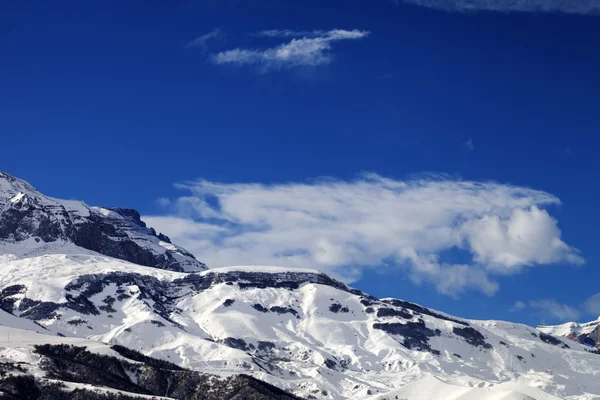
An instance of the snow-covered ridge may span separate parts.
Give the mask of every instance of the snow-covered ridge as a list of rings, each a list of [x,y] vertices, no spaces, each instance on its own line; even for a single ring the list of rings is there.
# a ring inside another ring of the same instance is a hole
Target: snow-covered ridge
[[[138,212],[132,209],[91,207],[80,201],[62,200],[46,196],[37,191],[33,186],[26,182],[0,171],[0,240],[9,244],[18,244],[12,248],[18,248],[19,243],[29,243],[23,251],[27,254],[37,251],[42,254],[45,244],[59,241],[70,242],[80,247],[113,257],[152,267],[178,271],[195,272],[205,270],[206,266],[184,249],[171,243],[168,237],[157,233],[142,221]]]
[[[392,399],[396,397],[410,399],[447,399],[450,392],[457,399],[593,399],[600,389],[596,375],[600,368],[600,355],[591,353],[585,346],[548,335],[527,326],[505,322],[464,320],[398,299],[378,299],[346,286],[315,270],[294,270],[272,267],[229,267],[190,274],[145,267],[93,253],[79,252],[70,244],[41,255],[27,257],[5,254],[0,257],[0,308],[11,314],[10,325],[20,321],[44,332],[122,345],[187,368],[218,375],[246,373],[305,398],[326,399]]]
[[[560,337],[563,337],[578,342],[591,347],[600,348],[600,317],[597,320],[582,324],[573,322],[570,322],[553,326],[538,326],[537,329],[545,333]]]

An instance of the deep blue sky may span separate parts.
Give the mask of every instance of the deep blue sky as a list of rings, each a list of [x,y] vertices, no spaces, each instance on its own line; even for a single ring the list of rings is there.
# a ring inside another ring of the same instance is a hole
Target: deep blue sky
[[[561,198],[562,206],[552,208],[566,242],[580,249],[587,262],[583,268],[548,266],[501,278],[501,292],[491,299],[474,293],[455,301],[438,295],[429,287],[416,288],[399,273],[382,277],[372,272],[354,286],[376,295],[399,297],[467,317],[517,320],[535,325],[541,318],[528,311],[509,313],[513,301],[548,298],[577,307],[598,289],[597,246],[600,132],[600,17],[553,14],[447,13],[380,0],[258,1],[63,1],[2,2],[0,8],[0,169],[27,180],[46,193],[61,198],[79,198],[90,204],[133,207],[145,214],[158,213],[155,198],[178,195],[171,183],[200,177],[223,182],[286,182],[328,176],[349,180],[365,170],[398,179],[424,172],[451,173],[470,180],[493,180],[547,191]],[[219,27],[227,36],[215,43],[217,50],[254,45],[249,33],[269,29],[313,30],[358,29],[371,31],[369,38],[336,44],[333,62],[327,65],[263,73],[251,68],[212,64],[199,49],[184,48],[188,41]],[[462,142],[473,140],[475,151],[467,151]]]

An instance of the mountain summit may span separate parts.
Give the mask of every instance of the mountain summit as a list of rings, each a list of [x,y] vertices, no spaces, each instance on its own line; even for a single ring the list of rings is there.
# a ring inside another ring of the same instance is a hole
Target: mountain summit
[[[50,243],[69,243],[111,257],[150,267],[182,272],[198,272],[206,269],[205,265],[184,249],[171,243],[168,237],[162,234],[157,234],[153,228],[147,227],[136,210],[119,208],[91,207],[80,201],[63,200],[45,196],[28,183],[4,172],[0,171],[0,240],[29,252],[39,249],[43,253],[44,245]]]

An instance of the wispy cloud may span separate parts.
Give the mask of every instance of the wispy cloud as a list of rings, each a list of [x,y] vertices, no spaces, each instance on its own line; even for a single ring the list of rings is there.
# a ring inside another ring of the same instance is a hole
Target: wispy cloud
[[[600,316],[600,293],[598,293],[592,296],[591,296],[585,301],[584,306],[585,311],[589,314],[597,317]]]
[[[367,37],[370,32],[357,30],[341,30],[302,32],[272,30],[260,32],[256,35],[263,36],[285,38],[292,38],[290,41],[271,48],[261,49],[246,49],[238,48],[221,52],[212,56],[212,61],[217,64],[252,65],[257,66],[263,71],[301,66],[315,66],[329,63],[332,59],[332,43],[343,40],[355,40]]]
[[[150,225],[167,234],[212,267],[240,264],[254,264],[317,268],[350,281],[359,277],[361,269],[371,267],[405,267],[409,278],[417,284],[430,283],[441,293],[454,296],[472,288],[491,296],[499,289],[493,274],[517,273],[526,267],[561,262],[580,264],[584,262],[577,250],[563,242],[557,222],[543,207],[559,203],[559,199],[545,192],[490,182],[483,183],[453,180],[449,178],[402,181],[389,179],[376,175],[366,175],[354,181],[324,179],[309,183],[294,183],[270,185],[258,184],[219,183],[202,180],[175,185],[191,193],[162,204],[168,204],[169,216],[148,216],[144,218]],[[441,256],[448,248],[469,252],[472,262],[452,265]]]
[[[209,41],[221,38],[224,36],[221,29],[217,28],[204,34],[189,42],[185,47],[188,48],[194,48],[199,49],[205,52],[208,50],[208,45]]]
[[[509,311],[514,312],[520,311],[526,308],[528,306],[522,301],[516,301]]]
[[[463,147],[469,151],[474,151],[475,149],[474,143],[472,139],[470,138],[464,142],[463,143]]]
[[[559,303],[555,300],[547,299],[542,300],[529,301],[529,307],[537,311],[538,314],[543,318],[560,321],[577,321],[581,315],[580,311],[568,305]]]
[[[518,12],[553,12],[579,14],[600,14],[600,0],[400,0],[405,2],[431,8],[460,12],[477,11]],[[399,0],[392,0],[397,4]]]
[[[320,37],[326,35],[328,32],[320,30],[306,31],[280,30],[264,30],[259,32],[252,34],[252,36],[261,37],[284,38],[289,37]]]

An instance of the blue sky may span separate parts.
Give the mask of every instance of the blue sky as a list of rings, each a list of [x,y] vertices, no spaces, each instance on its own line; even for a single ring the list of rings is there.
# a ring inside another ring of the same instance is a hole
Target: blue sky
[[[2,134],[1,169],[31,182],[43,192],[57,197],[82,199],[91,205],[132,206],[207,262],[244,264],[253,263],[309,264],[354,282],[354,286],[378,296],[400,297],[465,317],[515,320],[532,324],[597,318],[600,301],[585,301],[598,292],[597,246],[600,131],[600,29],[600,3],[593,1],[560,1],[511,2],[519,11],[509,10],[504,1],[452,0],[445,11],[429,7],[437,2],[424,0],[240,1],[204,1],[164,2],[4,2],[0,7],[0,127]],[[500,11],[471,10],[483,4]]]

